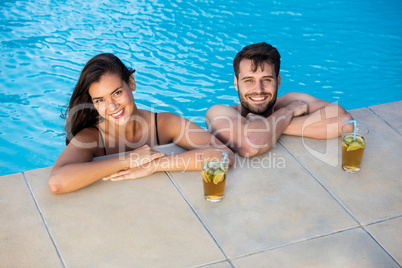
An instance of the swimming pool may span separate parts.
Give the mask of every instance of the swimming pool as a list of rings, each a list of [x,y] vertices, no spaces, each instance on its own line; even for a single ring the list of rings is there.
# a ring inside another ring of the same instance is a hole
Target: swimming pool
[[[232,59],[242,47],[251,43],[265,41],[277,47],[282,57],[281,73],[282,81],[279,95],[292,91],[309,93],[319,98],[337,102],[349,110],[402,99],[402,41],[400,11],[402,7],[402,1],[346,1],[309,1],[305,0],[273,1],[260,0],[248,1],[213,0],[187,1],[175,0],[109,1],[56,1],[44,0],[13,1],[7,0],[0,3],[0,167],[0,175],[9,174],[52,165],[65,146],[63,129],[64,121],[60,118],[61,110],[68,101],[75,83],[84,64],[93,56],[102,52],[112,52],[121,58],[125,64],[136,69],[137,90],[134,95],[137,105],[141,108],[175,112],[205,127],[204,114],[210,106],[217,103],[232,105],[238,103],[233,83]]]

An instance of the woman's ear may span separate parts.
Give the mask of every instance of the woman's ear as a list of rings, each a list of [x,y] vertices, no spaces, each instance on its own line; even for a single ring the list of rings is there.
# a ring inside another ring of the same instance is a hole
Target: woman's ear
[[[129,78],[129,85],[130,89],[134,92],[136,89],[136,85],[135,81],[134,76],[132,73]]]

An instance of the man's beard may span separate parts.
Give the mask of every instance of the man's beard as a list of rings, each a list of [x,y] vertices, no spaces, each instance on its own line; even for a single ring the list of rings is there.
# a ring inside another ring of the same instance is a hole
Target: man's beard
[[[265,96],[272,97],[272,98],[268,103],[259,105],[253,105],[248,102],[248,96],[253,96],[252,94],[249,95],[244,97],[240,94],[240,90],[238,90],[240,102],[243,108],[244,109],[248,112],[264,116],[271,113],[272,109],[276,102],[277,97],[277,93],[276,93],[272,96],[272,94],[260,94],[254,96]]]

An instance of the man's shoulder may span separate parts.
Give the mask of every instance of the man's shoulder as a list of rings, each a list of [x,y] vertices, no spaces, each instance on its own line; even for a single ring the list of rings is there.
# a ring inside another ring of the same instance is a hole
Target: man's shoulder
[[[235,112],[239,113],[239,105],[228,106],[228,105],[217,104],[212,106],[208,109],[207,113],[221,113],[228,112],[232,113]]]
[[[277,109],[285,106],[294,101],[304,101],[308,103],[317,99],[310,95],[305,93],[295,92],[289,92],[277,98],[277,101],[275,105],[275,109]]]
[[[222,115],[235,115],[240,114],[239,109],[239,105],[235,105],[231,106],[218,104],[219,105],[214,105],[209,108],[206,115],[207,118],[210,118]]]
[[[299,92],[290,92],[278,97],[278,100],[287,100],[291,99],[292,101],[294,100],[298,100],[306,98],[311,98],[312,96],[308,94]]]

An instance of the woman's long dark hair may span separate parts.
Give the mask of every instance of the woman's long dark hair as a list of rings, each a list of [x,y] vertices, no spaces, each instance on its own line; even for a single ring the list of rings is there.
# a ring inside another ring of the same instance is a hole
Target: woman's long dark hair
[[[135,70],[127,67],[123,64],[119,58],[109,53],[103,53],[94,57],[84,66],[73,92],[68,106],[63,117],[66,121],[65,129],[66,135],[66,144],[68,145],[71,140],[77,133],[86,128],[94,126],[104,119],[99,114],[93,104],[89,91],[91,84],[99,81],[102,75],[107,74],[115,74],[122,78],[122,80],[128,84],[130,76],[135,72]]]

